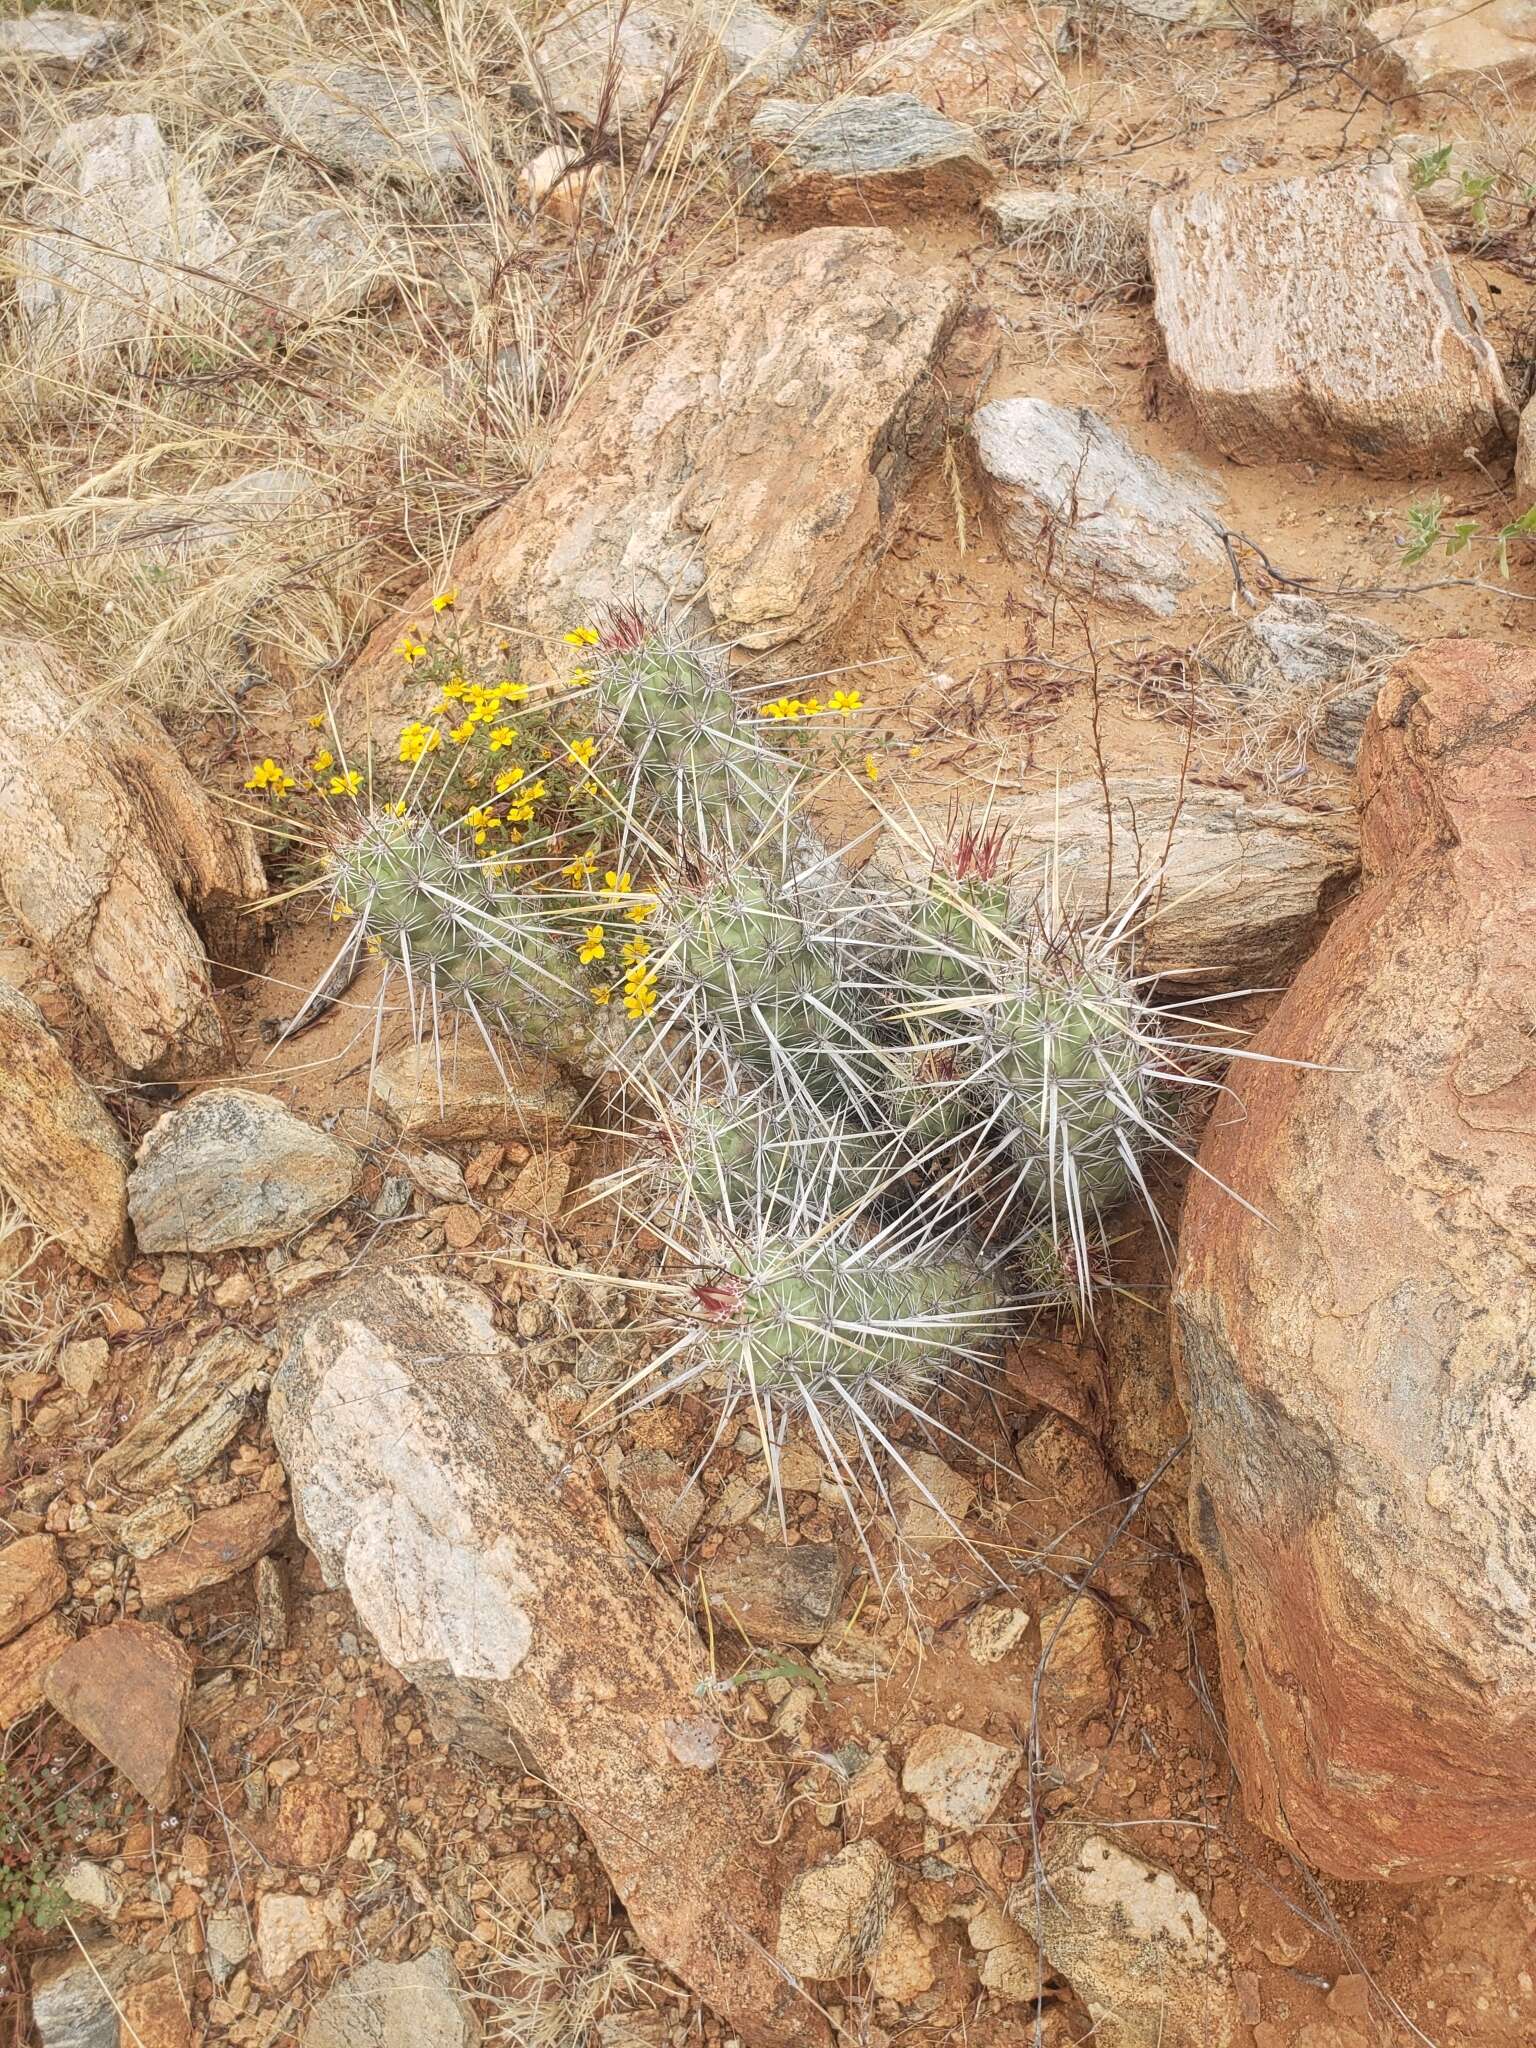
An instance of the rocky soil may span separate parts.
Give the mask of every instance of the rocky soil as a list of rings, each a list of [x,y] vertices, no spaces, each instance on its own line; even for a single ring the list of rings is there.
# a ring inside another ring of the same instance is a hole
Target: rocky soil
[[[1536,671],[1530,644],[1536,381],[1536,58],[1518,6],[1229,11],[1207,0],[929,11],[915,5],[335,8],[165,0],[0,22],[6,238],[0,571],[0,2020],[37,2048],[443,2048],[848,2041],[1170,2048],[1520,2048],[1536,2038],[1536,1556],[1530,1543]],[[729,645],[744,705],[834,675],[864,701],[816,796],[818,823],[872,872],[923,872],[960,815],[985,813],[1094,919],[1124,913],[1138,968],[1205,1031],[1253,1034],[1117,1245],[1120,1281],[1089,1326],[1021,1321],[999,1371],[897,1428],[901,1465],[860,1543],[813,1440],[784,1449],[782,1529],[761,1439],[692,1395],[625,1412],[659,1249],[614,1200],[603,1094],[528,1048],[449,1028],[431,1049],[307,888],[336,814],[321,752],[389,762],[422,694],[400,644],[471,650],[535,683],[569,667],[569,628],[615,604],[669,609]]]

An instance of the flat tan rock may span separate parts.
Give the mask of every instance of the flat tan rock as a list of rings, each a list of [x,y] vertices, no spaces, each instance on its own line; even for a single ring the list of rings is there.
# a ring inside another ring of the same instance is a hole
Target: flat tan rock
[[[1203,987],[1269,984],[1301,958],[1329,908],[1359,870],[1359,829],[1352,810],[1315,811],[1233,790],[1151,776],[1114,777],[1108,829],[1102,786],[1086,781],[1005,805],[999,812],[1021,864],[1033,850],[1042,868],[1054,861],[1064,897],[1086,916],[1102,918],[1107,904],[1117,909],[1145,888],[1146,908],[1138,920],[1137,958],[1141,970]]]
[[[155,1609],[228,1581],[271,1550],[287,1531],[290,1516],[287,1504],[272,1494],[259,1493],[196,1517],[187,1533],[172,1546],[141,1562],[136,1575],[145,1609]]]
[[[69,1631],[56,1614],[49,1614],[0,1649],[0,1729],[5,1729],[44,1703],[44,1677],[53,1663],[74,1640]]]
[[[397,1123],[403,1140],[426,1144],[455,1143],[497,1138],[541,1145],[559,1137],[569,1126],[581,1098],[551,1061],[499,1041],[493,1052],[471,1025],[445,1031],[440,1042],[410,1043],[379,1060],[372,1075],[372,1092]]]
[[[0,1550],[0,1643],[4,1643],[43,1618],[63,1599],[69,1584],[59,1559],[57,1541],[50,1535],[40,1534],[18,1539]]]
[[[877,1949],[893,1908],[896,1872],[881,1845],[867,1838],[845,1847],[829,1860],[797,1875],[790,1883],[784,1897],[777,1944],[778,1961],[795,1977],[818,1982],[846,1976]]]
[[[233,1440],[269,1379],[269,1355],[260,1343],[233,1326],[213,1333],[184,1358],[168,1360],[157,1374],[154,1390],[142,1413],[91,1468],[92,1488],[110,1486],[136,1493],[149,1493],[197,1478]]]
[[[1243,2048],[1250,2037],[1239,2011],[1226,1941],[1193,1894],[1170,1873],[1123,1849],[1113,1838],[1063,1823],[1046,1834],[1046,1882],[1038,1910],[1029,1887],[1018,1887],[1009,1909],[1026,1929],[1039,1924],[1044,1957],[1071,1985],[1095,2021],[1094,2039],[1106,2048]]]
[[[750,1746],[728,1743],[700,1687],[710,1668],[697,1632],[655,1579],[628,1567],[616,1533],[577,1519],[563,1501],[545,1450],[547,1426],[518,1390],[517,1351],[494,1327],[489,1299],[470,1286],[420,1271],[373,1269],[299,1305],[289,1317],[290,1342],[268,1402],[274,1438],[290,1478],[299,1525],[330,1586],[344,1587],[385,1660],[424,1689],[451,1726],[477,1723],[472,1739],[508,1766],[525,1753],[557,1797],[572,1799],[642,1944],[756,2048],[818,2048],[828,2038],[814,2011],[785,1984],[771,1961],[789,1859],[770,1842],[773,1770]]]
[[[1375,9],[1362,25],[1369,42],[1368,71],[1400,94],[1450,93],[1460,102],[1476,87],[1517,88],[1536,80],[1536,4],[1531,0],[1489,0],[1489,4],[1468,7],[1459,0],[1437,0],[1437,4],[1417,4],[1417,0]]]
[[[75,1073],[32,1002],[0,982],[0,1182],[29,1221],[90,1270],[106,1278],[120,1271],[128,1256],[127,1177],[131,1154],[122,1132],[96,1096]]]
[[[181,1745],[193,1682],[193,1662],[177,1638],[159,1626],[134,1620],[123,1620],[90,1632],[71,1645],[51,1666],[44,1681],[48,1702],[121,1772],[155,1810],[165,1812],[174,1804],[178,1788]]]
[[[572,410],[536,479],[481,525],[454,558],[447,578],[459,592],[451,630],[469,642],[483,619],[488,658],[509,627],[528,635],[523,674],[542,663],[564,675],[575,663],[560,635],[617,602],[671,610],[746,654],[772,649],[781,662],[813,661],[816,649],[832,646],[899,525],[906,487],[918,463],[937,450],[942,418],[931,370],[961,306],[954,273],[910,256],[892,233],[869,228],[819,230],[777,241],[738,261]],[[431,590],[425,589],[377,632],[344,685],[348,716],[413,715],[419,707],[395,648],[407,624],[433,636]]]
[[[1247,464],[1316,459],[1386,476],[1431,476],[1498,453],[1514,433],[1516,417],[1494,349],[1476,329],[1444,252],[1395,171],[1386,165],[1361,165],[1309,176],[1224,183],[1162,198],[1152,208],[1148,238],[1158,317],[1172,372],[1188,395],[1204,432],[1229,458]]]
[[[223,959],[244,959],[259,928],[242,913],[266,894],[262,867],[250,831],[193,780],[158,721],[119,702],[96,707],[82,724],[79,686],[60,653],[40,642],[9,639],[0,650],[0,893],[30,941],[67,977],[125,1066],[135,1073],[189,1074],[223,1062],[228,1050],[198,922]]]
[[[765,100],[751,123],[749,138],[754,160],[764,168],[764,202],[773,217],[792,224],[890,222],[974,207],[996,182],[996,173],[978,133],[909,94],[846,95],[824,106],[788,99]]]
[[[857,46],[847,60],[859,91],[886,90],[908,92],[954,118],[967,121],[1013,112],[1037,97],[1055,72],[1055,40],[1065,21],[1064,8],[988,9],[950,26],[928,26]]]

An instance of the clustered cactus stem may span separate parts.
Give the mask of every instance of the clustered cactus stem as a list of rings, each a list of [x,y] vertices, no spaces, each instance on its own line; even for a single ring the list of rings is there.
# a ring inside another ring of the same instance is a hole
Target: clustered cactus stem
[[[645,1215],[686,1271],[656,1353],[620,1391],[646,1400],[698,1381],[718,1394],[723,1421],[746,1404],[756,1416],[774,1470],[788,1424],[801,1415],[853,1509],[886,1463],[905,1464],[889,1421],[923,1415],[935,1388],[986,1363],[1020,1306],[1089,1300],[1106,1267],[1110,1216],[1129,1195],[1148,1195],[1143,1159],[1170,1136],[1179,1042],[1121,959],[1120,926],[1088,927],[1057,912],[1055,886],[1022,891],[1008,875],[1006,834],[988,822],[960,827],[922,885],[851,876],[804,816],[809,769],[737,708],[722,659],[624,612],[601,634],[580,628],[577,684],[598,736],[568,745],[584,781],[590,849],[509,830],[484,808],[457,822],[377,815],[333,858],[333,899],[408,986],[418,1019],[455,1007],[594,1074],[615,1067],[648,1110],[654,1135],[614,1188],[644,1190]],[[823,710],[822,700],[781,699],[769,712]],[[494,718],[522,686],[482,693]],[[858,692],[835,692],[832,710],[858,705]]]

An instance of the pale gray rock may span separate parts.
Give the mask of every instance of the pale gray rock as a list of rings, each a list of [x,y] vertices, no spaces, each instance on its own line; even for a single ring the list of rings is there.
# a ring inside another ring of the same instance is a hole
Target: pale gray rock
[[[776,217],[802,224],[818,220],[858,223],[907,219],[915,215],[974,206],[993,185],[996,175],[979,134],[909,94],[848,95],[824,106],[787,99],[764,100],[750,125],[749,138],[754,159],[765,169],[764,203]]]
[[[1068,1980],[1095,2022],[1095,2040],[1107,2048],[1238,2048],[1250,2038],[1237,2003],[1226,1942],[1194,1896],[1172,1874],[1128,1852],[1109,1837],[1060,1824],[1046,1836],[1046,1881],[1038,1905],[1029,1887],[1018,1888],[1008,1910],[1026,1929],[1039,1925],[1042,1950],[1050,1965]]]
[[[540,82],[554,114],[592,128],[605,126],[627,130],[638,141],[646,136],[662,99],[699,57],[698,35],[690,36],[682,17],[642,0],[571,0],[548,18],[533,49]]]
[[[244,1910],[227,1908],[211,1913],[206,1924],[206,1959],[215,1983],[221,1988],[250,1956],[254,1945],[250,1918]]]
[[[1172,372],[1187,393],[1206,436],[1233,460],[1248,463],[1312,460],[1349,464],[1378,475],[1421,477],[1497,454],[1515,432],[1516,417],[1495,352],[1464,302],[1445,254],[1394,168],[1377,163],[1282,179],[1226,182],[1164,197],[1151,208],[1149,243],[1157,312]]]
[[[752,0],[723,0],[711,24],[725,67],[737,81],[754,84],[782,83],[800,67],[814,24],[789,22]]]
[[[1359,872],[1359,830],[1353,813],[1316,811],[1234,790],[1160,777],[1118,777],[1112,784],[1109,818],[1098,781],[1083,781],[1009,805],[999,812],[1021,857],[1034,848],[1042,869],[1054,862],[1063,902],[1093,920],[1144,892],[1146,906],[1136,919],[1138,965],[1147,973],[1205,988],[1272,984],[1305,955],[1323,917]]]
[[[50,363],[62,353],[90,357],[121,344],[147,341],[166,322],[174,322],[221,291],[217,272],[234,246],[193,174],[170,147],[152,116],[141,114],[91,116],[63,129],[21,205],[23,231],[15,241],[16,303],[31,362]]]
[[[411,1961],[369,1963],[341,1977],[310,2011],[302,2032],[302,2048],[477,2048],[483,2030],[464,1993],[450,1952],[436,1945]]]
[[[270,234],[247,251],[245,281],[291,315],[304,319],[332,318],[383,305],[396,296],[403,253],[388,236],[369,229],[351,209],[327,208],[315,211]]]
[[[51,8],[40,8],[0,22],[0,67],[29,67],[58,80],[91,78],[132,58],[140,39],[131,23]]]
[[[702,6],[683,0],[571,0],[546,20],[534,49],[539,82],[555,113],[586,128],[622,130],[634,145],[642,146],[674,116],[678,102],[695,88],[700,73],[712,74],[707,82],[759,85],[781,83],[799,66],[810,27],[786,21],[753,0],[706,0]]]
[[[467,1718],[509,1758],[526,1750],[556,1797],[573,1801],[643,1944],[741,2033],[768,2048],[797,2048],[805,2039],[804,2012],[771,1964],[784,1873],[757,1826],[772,1796],[772,1765],[726,1739],[705,1697],[709,1666],[700,1639],[658,1584],[628,1565],[616,1536],[565,1505],[559,1476],[564,1454],[537,1408],[518,1391],[518,1351],[496,1329],[488,1299],[471,1287],[418,1271],[372,1269],[306,1300],[289,1318],[287,1348],[268,1402],[271,1428],[292,1489],[296,1520],[329,1585],[344,1587],[383,1656],[456,1724]]]
[[[985,494],[994,514],[1005,554],[1035,566],[1050,582],[1105,602],[1170,617],[1182,596],[1226,564],[1217,515],[1221,496],[1207,480],[1185,479],[1138,452],[1091,410],[1022,397],[990,401],[976,412],[972,431]]]
[[[274,1098],[238,1088],[211,1088],[163,1115],[141,1142],[129,1181],[129,1210],[141,1250],[152,1252],[208,1252],[274,1245],[330,1213],[351,1195],[360,1170],[359,1156],[348,1146],[296,1117]]]
[[[363,178],[384,177],[407,180],[441,180],[463,172],[466,162],[468,120],[462,103],[454,93],[429,90],[403,75],[380,68],[337,64],[293,66],[265,81],[262,95],[284,141],[331,169]]]
[[[97,516],[97,531],[112,544],[186,562],[242,544],[254,536],[268,534],[275,525],[321,518],[329,505],[324,488],[312,476],[292,465],[276,465],[250,471],[195,495],[170,498]]]
[[[895,1870],[886,1853],[877,1842],[867,1838],[848,1845],[828,1861],[796,1876],[785,1891],[777,1945],[778,1961],[796,1978],[820,1982],[845,1976],[878,1946],[895,1902]]]

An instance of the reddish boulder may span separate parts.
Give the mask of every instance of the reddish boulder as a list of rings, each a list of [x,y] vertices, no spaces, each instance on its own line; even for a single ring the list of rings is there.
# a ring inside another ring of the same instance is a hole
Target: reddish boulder
[[[1448,639],[1402,659],[1384,684],[1361,751],[1363,891],[1334,923],[1253,1046],[1269,1063],[1240,1063],[1231,1080],[1241,1111],[1213,1118],[1185,1214],[1176,1296],[1181,1382],[1193,1429],[1192,1520],[1218,1622],[1231,1743],[1255,1819],[1338,1877],[1419,1881],[1456,1873],[1536,1874],[1536,1375],[1536,820],[1536,654]]]

